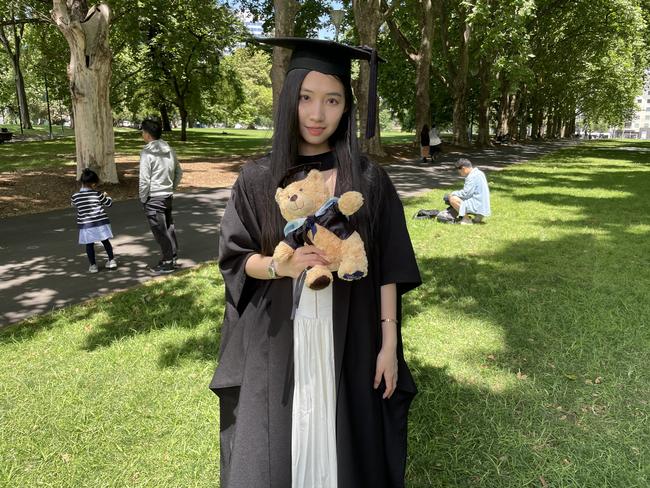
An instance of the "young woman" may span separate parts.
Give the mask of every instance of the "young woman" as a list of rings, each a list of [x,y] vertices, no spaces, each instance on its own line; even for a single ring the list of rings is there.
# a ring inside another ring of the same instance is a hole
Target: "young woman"
[[[376,60],[376,53],[327,41],[275,37],[262,41],[294,49],[276,114],[272,153],[243,167],[221,222],[219,263],[226,287],[225,319],[221,331],[219,363],[210,387],[220,396],[221,462],[221,488],[275,487],[280,488],[391,488],[404,486],[407,414],[416,388],[403,356],[400,328],[402,294],[421,284],[399,197],[385,172],[359,153],[350,78],[350,58]],[[276,188],[294,167],[305,164],[321,169],[332,196],[352,189],[363,192],[365,205],[350,219],[365,241],[369,263],[368,276],[352,283],[335,278],[333,284],[319,292],[303,288],[295,319],[291,320],[294,280],[309,266],[328,263],[322,252],[311,245],[298,249],[287,263],[274,263],[271,257],[285,226],[274,199]]]

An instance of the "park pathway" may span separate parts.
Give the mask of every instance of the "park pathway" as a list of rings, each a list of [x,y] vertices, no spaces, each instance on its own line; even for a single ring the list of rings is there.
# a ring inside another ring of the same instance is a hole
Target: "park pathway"
[[[157,261],[159,252],[147,225],[138,200],[115,202],[109,212],[115,237],[113,243],[119,268],[114,271],[103,270],[105,252],[97,246],[98,263],[101,273],[91,275],[87,273],[87,261],[83,247],[77,244],[77,233],[73,208],[44,213],[0,219],[0,327],[42,313],[136,285],[155,278],[147,268]],[[447,153],[434,165],[420,163],[416,160],[397,163],[386,167],[401,197],[409,197],[443,186],[462,186],[461,179],[453,169],[453,163],[460,157],[469,157],[475,164],[488,172],[500,169],[512,163],[527,161],[556,150],[572,143],[568,142],[548,142],[543,143]],[[185,269],[216,258],[218,251],[218,222],[231,192],[225,189],[179,193],[174,198],[175,216],[180,246],[179,263]]]

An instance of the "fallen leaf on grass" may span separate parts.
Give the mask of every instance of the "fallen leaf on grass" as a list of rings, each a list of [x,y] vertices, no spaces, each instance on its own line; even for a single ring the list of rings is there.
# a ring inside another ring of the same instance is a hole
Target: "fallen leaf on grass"
[[[594,381],[595,384],[599,384],[602,383],[602,377],[598,376]]]
[[[494,355],[492,354],[491,354],[487,356],[487,359],[490,360],[495,361],[496,359]]]
[[[549,485],[548,484],[542,475],[541,477],[540,475],[539,480],[541,484],[542,488],[548,488]]]
[[[592,380],[588,379],[586,379],[585,382],[585,384],[589,385],[593,385],[593,384]]]
[[[69,463],[71,459],[71,455],[67,453],[63,453],[62,455],[61,453],[61,457],[64,463]]]
[[[523,373],[519,370],[518,371],[516,375],[516,376],[518,380],[525,380],[527,379],[527,375]]]

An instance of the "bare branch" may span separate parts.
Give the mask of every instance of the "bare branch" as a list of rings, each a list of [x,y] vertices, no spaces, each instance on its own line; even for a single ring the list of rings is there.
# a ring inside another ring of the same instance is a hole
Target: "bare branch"
[[[29,24],[41,24],[48,23],[43,19],[31,18],[33,19],[21,19],[3,20],[5,19],[0,20],[0,26],[4,27],[5,26],[13,26]]]
[[[418,53],[397,25],[393,17],[393,13],[395,9],[395,4],[389,7],[386,0],[381,0],[382,10],[384,10],[383,15],[393,38],[396,43],[410,62],[415,65],[418,59]]]

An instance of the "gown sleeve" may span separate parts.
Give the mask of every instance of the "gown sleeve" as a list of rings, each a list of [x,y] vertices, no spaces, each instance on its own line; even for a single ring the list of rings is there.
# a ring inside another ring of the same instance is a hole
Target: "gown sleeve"
[[[218,365],[209,387],[216,393],[223,392],[225,388],[241,385],[245,358],[246,331],[251,315],[255,315],[256,307],[251,302],[262,282],[247,276],[245,270],[246,262],[251,255],[261,252],[260,228],[250,190],[254,184],[248,184],[243,170],[232,189],[231,196],[221,221],[219,239],[219,265],[225,285],[225,302],[224,319],[221,327]]]
[[[405,221],[403,205],[389,177],[384,170],[380,169],[380,180],[382,199],[380,210],[380,217],[378,221],[377,242],[379,249],[380,273],[381,285],[393,283],[397,285],[398,296],[415,288],[422,283],[413,248]]]
[[[240,313],[246,306],[246,300],[250,295],[250,287],[254,286],[254,280],[246,275],[245,266],[248,259],[253,254],[260,253],[261,245],[261,230],[254,206],[250,200],[252,193],[249,192],[245,175],[243,172],[234,185],[232,190],[231,197],[227,205],[221,222],[219,244],[219,266],[223,277],[226,290],[226,303]]]

